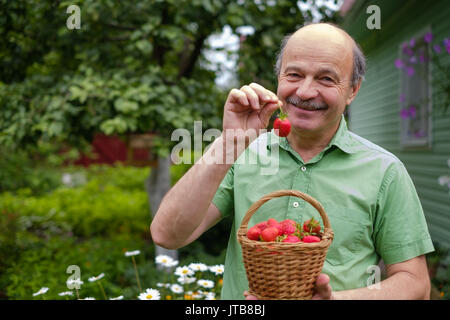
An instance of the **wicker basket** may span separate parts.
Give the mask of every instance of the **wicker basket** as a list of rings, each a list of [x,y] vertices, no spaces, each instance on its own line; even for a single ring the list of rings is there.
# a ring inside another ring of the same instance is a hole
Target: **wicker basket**
[[[297,190],[279,190],[266,195],[253,204],[249,209],[243,219],[236,236],[242,247],[243,259],[249,285],[249,293],[260,299],[273,299],[294,300],[311,299],[316,278],[320,274],[325,260],[326,254],[334,235],[328,217],[320,203],[312,197]],[[249,221],[255,212],[267,201],[281,196],[296,196],[308,202],[319,212],[325,229],[320,233],[322,241],[315,243],[304,243],[262,242],[248,239],[246,235]]]

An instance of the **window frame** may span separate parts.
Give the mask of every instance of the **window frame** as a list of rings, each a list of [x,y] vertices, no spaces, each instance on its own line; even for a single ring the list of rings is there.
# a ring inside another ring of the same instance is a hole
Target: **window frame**
[[[433,141],[432,136],[432,108],[433,110],[432,91],[433,87],[432,82],[433,64],[431,59],[433,54],[431,43],[426,43],[426,47],[428,58],[427,65],[427,94],[426,105],[424,106],[425,110],[421,108],[421,112],[425,112],[427,127],[426,137],[414,139],[405,139],[405,132],[408,128],[408,124],[405,123],[406,120],[400,117],[399,126],[399,140],[400,150],[404,151],[415,150],[431,150]],[[401,59],[405,57],[402,48],[404,43],[408,43],[410,39],[420,40],[422,42],[426,33],[431,32],[431,28],[429,25],[410,36],[412,37],[405,38],[399,43],[397,57]],[[399,92],[398,97],[402,94],[405,87],[404,80],[407,76],[402,68],[399,72]],[[402,107],[402,103],[398,103],[399,107],[399,114]]]

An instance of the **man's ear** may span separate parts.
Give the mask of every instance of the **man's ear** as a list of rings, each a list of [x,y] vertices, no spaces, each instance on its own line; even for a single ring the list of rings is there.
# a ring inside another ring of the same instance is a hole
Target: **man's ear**
[[[356,85],[351,86],[350,90],[351,90],[349,97],[347,99],[346,104],[349,105],[350,105],[352,101],[353,101],[357,94],[360,88],[362,81],[361,79]]]

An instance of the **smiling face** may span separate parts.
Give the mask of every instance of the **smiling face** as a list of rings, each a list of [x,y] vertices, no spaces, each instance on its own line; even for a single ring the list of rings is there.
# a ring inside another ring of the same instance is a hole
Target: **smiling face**
[[[288,117],[292,125],[293,134],[306,133],[316,135],[332,135],[337,130],[341,118],[346,106],[350,104],[359,89],[359,85],[353,88],[351,84],[351,77],[353,69],[353,55],[352,51],[353,45],[351,38],[338,29],[326,24],[316,24],[304,27],[293,34],[286,45],[283,55],[278,83],[277,95],[283,102],[283,110],[288,113]]]

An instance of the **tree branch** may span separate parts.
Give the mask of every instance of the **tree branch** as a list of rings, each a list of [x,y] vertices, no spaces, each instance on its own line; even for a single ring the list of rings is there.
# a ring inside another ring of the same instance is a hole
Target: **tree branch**
[[[203,44],[206,39],[209,36],[206,34],[200,34],[196,39],[194,43],[194,48],[191,54],[186,58],[187,55],[183,55],[182,59],[180,59],[181,63],[180,62],[180,67],[178,75],[180,78],[183,77],[189,77],[193,70],[195,66],[195,64],[199,57],[202,49],[203,48]]]

